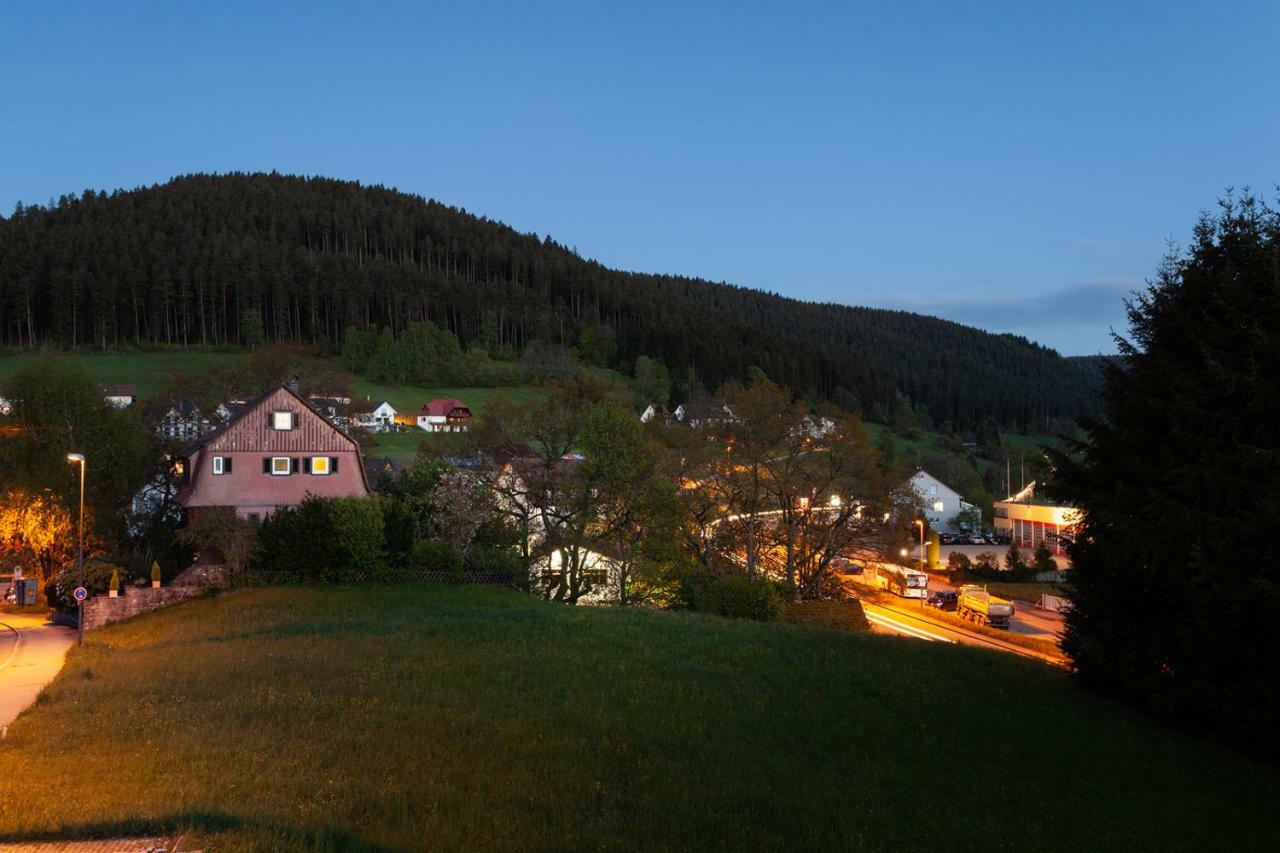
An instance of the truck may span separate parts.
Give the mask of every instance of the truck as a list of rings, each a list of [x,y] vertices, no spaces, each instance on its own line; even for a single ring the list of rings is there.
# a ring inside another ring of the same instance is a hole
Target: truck
[[[978,585],[962,585],[958,590],[956,610],[957,614],[969,621],[997,628],[1008,629],[1013,611],[1013,605],[1011,601],[992,595],[985,587]]]

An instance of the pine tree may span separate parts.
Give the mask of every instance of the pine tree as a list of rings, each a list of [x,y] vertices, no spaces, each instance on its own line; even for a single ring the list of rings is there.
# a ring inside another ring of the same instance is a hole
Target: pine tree
[[[1280,626],[1280,545],[1272,530],[1280,511],[1280,339],[1280,213],[1251,197],[1224,200],[1217,216],[1201,218],[1188,251],[1170,254],[1149,286],[1129,304],[1130,337],[1118,340],[1123,356],[1105,368],[1104,418],[1084,423],[1084,438],[1055,456],[1057,492],[1080,507],[1084,518],[1069,550],[1073,565],[1069,578],[1070,609],[1063,643],[1081,680],[1203,733],[1231,738],[1256,753],[1280,758],[1280,731],[1274,724],[1280,701]]]

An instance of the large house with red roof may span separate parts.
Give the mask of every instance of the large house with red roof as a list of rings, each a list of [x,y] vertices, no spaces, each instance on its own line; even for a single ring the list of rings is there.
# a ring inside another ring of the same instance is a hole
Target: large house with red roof
[[[471,409],[455,398],[440,398],[431,401],[423,406],[416,419],[419,427],[429,432],[468,432],[472,417]]]
[[[271,389],[247,403],[225,423],[189,446],[184,464],[184,483],[175,500],[190,513],[212,508],[231,508],[242,518],[259,521],[279,507],[299,505],[308,495],[323,497],[368,496],[370,491],[357,442],[325,419],[286,384]]]

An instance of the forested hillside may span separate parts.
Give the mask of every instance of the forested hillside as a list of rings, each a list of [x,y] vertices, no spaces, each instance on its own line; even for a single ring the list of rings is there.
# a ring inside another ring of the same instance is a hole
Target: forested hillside
[[[149,188],[63,197],[49,206],[19,207],[0,223],[0,346],[25,349],[52,342],[65,347],[109,349],[123,346],[243,344],[240,318],[251,308],[261,313],[269,340],[338,344],[348,328],[406,330],[411,323],[430,322],[455,332],[463,345],[519,351],[535,340],[572,347],[586,337],[609,344],[601,349],[610,363],[628,370],[640,355],[662,360],[678,378],[692,370],[707,389],[743,376],[752,365],[800,393],[850,406],[893,408],[900,394],[923,406],[934,420],[966,428],[990,417],[1003,426],[1042,428],[1095,409],[1096,372],[1018,337],[992,334],[911,313],[802,302],[754,290],[696,279],[613,271],[556,243],[414,195],[342,181],[261,174],[191,175]]]

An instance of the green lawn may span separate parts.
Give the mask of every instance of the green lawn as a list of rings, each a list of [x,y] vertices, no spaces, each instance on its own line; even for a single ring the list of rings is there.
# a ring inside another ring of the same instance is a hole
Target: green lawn
[[[655,612],[562,607],[508,591],[437,586],[268,589],[225,593],[92,633],[34,709],[16,720],[0,747],[0,779],[12,780],[0,804],[0,840],[188,831],[186,848],[214,850],[760,850],[1134,850],[1278,849],[1280,830],[1270,814],[1280,774],[1169,732],[1075,688],[1054,669],[1005,655],[900,639]]]
[[[173,350],[130,353],[70,354],[64,356],[81,364],[95,382],[137,385],[140,398],[145,400],[170,390],[176,376],[218,365],[237,365],[245,360],[244,354]],[[476,415],[483,414],[494,396],[504,395],[518,401],[546,394],[543,389],[531,386],[497,388],[487,387],[421,387],[378,383],[339,369],[349,380],[354,401],[386,400],[401,412],[416,412],[429,400],[439,397],[457,397],[470,406]],[[0,382],[38,356],[25,354],[0,355]],[[611,372],[593,371],[616,381],[621,377]],[[337,362],[327,361],[324,368],[332,370]]]
[[[459,399],[470,407],[475,416],[484,415],[490,401],[498,396],[505,396],[517,401],[528,400],[546,393],[543,389],[532,386],[508,387],[444,387],[422,388],[414,386],[386,385],[373,382],[362,376],[350,375],[353,403],[386,400],[402,414],[414,414],[426,403],[435,398],[452,397]]]
[[[1038,603],[1042,594],[1063,595],[1060,584],[1033,582],[999,582],[989,583],[980,581],[993,594],[1005,598],[1034,603]]]

